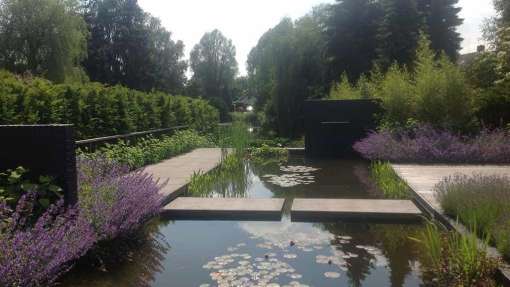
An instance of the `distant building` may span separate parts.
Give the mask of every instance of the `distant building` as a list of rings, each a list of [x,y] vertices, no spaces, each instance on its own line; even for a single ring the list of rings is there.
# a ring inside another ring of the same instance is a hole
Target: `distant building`
[[[479,45],[476,52],[469,53],[460,55],[457,62],[460,66],[466,66],[470,64],[475,60],[478,55],[485,52],[485,50],[486,50],[484,45]]]

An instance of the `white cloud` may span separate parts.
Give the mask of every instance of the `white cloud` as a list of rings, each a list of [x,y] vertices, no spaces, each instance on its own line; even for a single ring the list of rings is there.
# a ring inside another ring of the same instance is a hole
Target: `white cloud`
[[[186,57],[189,57],[189,53],[195,44],[199,41],[203,34],[217,28],[226,36],[232,39],[237,49],[237,59],[239,63],[241,73],[245,74],[245,65],[248,53],[256,45],[259,38],[269,29],[277,24],[283,17],[288,16],[295,19],[309,12],[313,6],[323,3],[332,3],[334,0],[217,0],[213,1],[207,0],[139,0],[139,3],[144,10],[161,19],[164,26],[173,33],[173,39],[182,40],[186,46]],[[492,6],[492,0],[460,0],[458,5],[464,8],[460,15],[466,20],[460,30],[464,39],[462,52],[470,52],[475,50],[481,36],[480,29],[483,19],[494,14]]]

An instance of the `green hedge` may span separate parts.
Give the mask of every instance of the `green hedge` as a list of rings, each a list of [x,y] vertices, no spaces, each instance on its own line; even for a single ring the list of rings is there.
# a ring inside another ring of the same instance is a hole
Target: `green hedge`
[[[219,122],[218,111],[202,99],[196,99],[180,96],[172,96],[159,92],[145,93],[119,86],[109,87],[97,83],[79,84],[55,84],[40,78],[22,78],[5,71],[0,71],[0,124],[35,124],[70,123],[76,126],[78,139],[82,139],[154,129],[169,127],[177,125],[190,125],[194,128],[201,130],[208,130]]]

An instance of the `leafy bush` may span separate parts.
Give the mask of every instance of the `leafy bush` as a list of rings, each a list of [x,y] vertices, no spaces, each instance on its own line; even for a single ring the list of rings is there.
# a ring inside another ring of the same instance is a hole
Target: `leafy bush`
[[[202,131],[207,131],[214,127],[219,121],[218,112],[204,100],[170,95],[158,92],[145,93],[119,86],[109,87],[96,83],[90,83],[81,85],[65,84],[57,85],[40,78],[21,78],[4,71],[0,71],[0,124],[36,124],[67,123],[74,124],[77,130],[77,137],[81,139],[146,130],[169,127],[179,125],[189,125]]]
[[[355,86],[351,85],[344,74],[341,81],[332,88],[329,98],[334,99],[356,99],[379,98],[385,111],[382,118],[384,126],[397,127],[406,127],[410,121],[431,125],[437,128],[442,128],[458,130],[469,130],[473,127],[475,118],[475,107],[473,103],[474,97],[467,79],[462,70],[449,60],[447,56],[443,55],[438,58],[430,47],[430,42],[426,36],[422,35],[416,54],[413,70],[409,70],[396,64],[392,65],[385,73],[381,73],[377,66],[369,77],[362,76]]]
[[[461,130],[469,129],[474,119],[473,95],[471,89],[463,72],[456,64],[451,62],[447,56],[443,53],[436,61],[436,56],[430,47],[430,42],[426,36],[422,35],[416,57],[414,77],[414,81],[416,96],[416,118],[419,122],[428,124],[438,128]]]
[[[34,207],[34,216],[37,216],[41,214],[53,203],[57,202],[62,196],[62,189],[53,183],[53,178],[46,176],[41,176],[38,178],[38,182],[33,182],[28,179],[28,170],[22,167],[18,167],[15,169],[11,169],[0,173],[0,202],[4,201],[11,206],[10,207],[14,208],[21,197],[28,192],[32,191],[37,193],[37,201]]]
[[[34,225],[28,225],[29,219],[34,211],[33,209],[37,201],[37,193],[29,192],[21,197],[14,212],[6,210],[6,206],[0,206],[0,212],[11,219],[5,227],[4,234],[0,236],[0,285],[5,287],[30,286],[51,286],[59,276],[70,269],[74,261],[84,255],[93,245],[96,241],[95,233],[86,219],[82,216],[77,208],[64,209],[63,200],[52,206],[41,215]]]
[[[438,198],[445,213],[455,219],[457,219],[468,226],[476,226],[476,232],[483,237],[489,237],[507,259],[510,260],[510,180],[508,177],[494,176],[484,176],[479,174],[471,176],[459,175],[452,177],[446,178],[436,186],[436,193]]]
[[[429,223],[424,231],[415,240],[422,243],[423,250],[422,255],[425,263],[422,267],[424,270],[425,281],[434,284],[431,286],[454,286],[458,287],[465,286],[497,286],[494,280],[499,262],[489,257],[484,247],[478,245],[478,240],[475,235],[460,235],[455,232],[441,232],[436,225]]]
[[[390,199],[409,199],[412,197],[410,188],[408,186],[395,172],[389,163],[385,163],[376,161],[371,164],[371,172],[372,178],[376,184],[383,193],[385,198]]]
[[[379,160],[396,162],[445,163],[510,163],[510,136],[507,131],[499,130],[489,131],[484,129],[477,135],[471,137],[459,135],[448,131],[431,128],[430,126],[419,126],[410,131],[401,131],[385,129],[377,132],[371,132],[368,137],[354,144],[354,149],[364,157],[371,160]]]
[[[199,135],[196,131],[190,130],[178,131],[173,136],[165,136],[160,138],[148,137],[140,140],[132,145],[123,141],[116,144],[109,144],[92,153],[87,153],[85,150],[78,153],[87,158],[103,158],[126,165],[132,170],[138,168],[151,164],[156,163],[173,156],[187,152],[199,147],[205,147],[213,145],[205,136]]]

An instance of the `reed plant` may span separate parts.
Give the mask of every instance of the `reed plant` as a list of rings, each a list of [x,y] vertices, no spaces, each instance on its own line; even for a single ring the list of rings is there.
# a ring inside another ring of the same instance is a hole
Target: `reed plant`
[[[414,240],[420,242],[422,247],[422,258],[424,274],[424,280],[431,283],[434,286],[451,286],[455,287],[474,286],[496,286],[495,277],[499,263],[496,259],[491,258],[487,253],[486,249],[488,238],[480,244],[476,235],[472,233],[463,235],[452,231],[444,231],[434,224],[429,222],[421,233]]]
[[[383,193],[384,198],[389,199],[410,199],[412,196],[411,191],[407,184],[397,175],[389,163],[385,162],[376,161],[371,164],[371,176],[374,181],[378,187]]]

